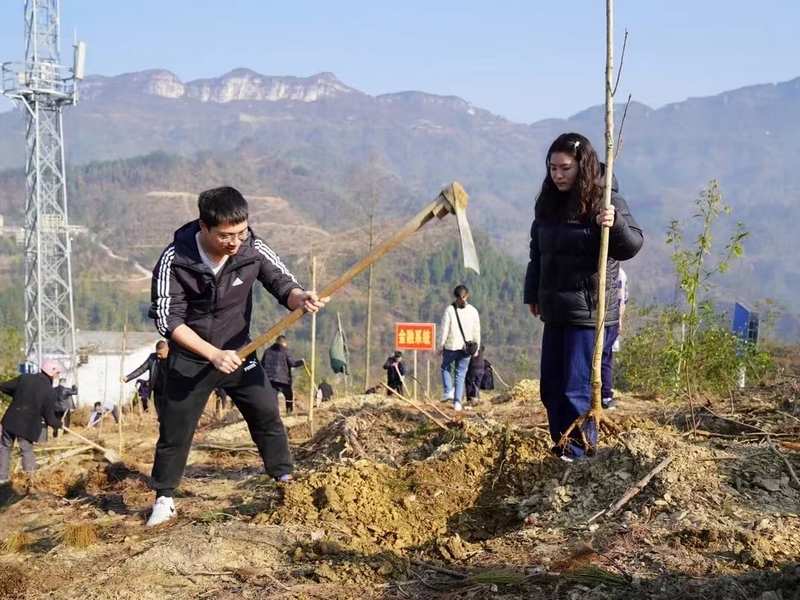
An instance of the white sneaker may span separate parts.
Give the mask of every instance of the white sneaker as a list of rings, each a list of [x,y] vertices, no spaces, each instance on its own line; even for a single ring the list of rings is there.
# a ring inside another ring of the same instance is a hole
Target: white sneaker
[[[454,401],[453,406],[454,411],[459,412],[463,410],[463,407],[461,402],[459,401]]]
[[[443,403],[449,403],[454,401],[454,395],[449,395],[445,394],[441,399],[442,404]]]
[[[602,408],[606,410],[616,410],[617,408],[616,404],[613,398],[603,398],[602,401]]]
[[[157,499],[155,503],[150,517],[145,526],[146,527],[153,527],[161,524],[175,517],[177,514],[174,504],[173,498],[165,497],[162,496]]]

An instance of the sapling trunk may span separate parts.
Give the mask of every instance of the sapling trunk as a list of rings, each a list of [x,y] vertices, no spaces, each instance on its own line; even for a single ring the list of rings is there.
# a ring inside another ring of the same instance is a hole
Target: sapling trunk
[[[601,226],[601,237],[598,264],[598,285],[596,335],[592,366],[591,405],[591,410],[602,410],[602,383],[601,372],[607,300],[606,300],[607,262],[608,256],[609,228]],[[614,154],[613,82],[613,0],[606,0],[606,45],[605,118],[605,175],[602,206],[605,210],[611,203]]]
[[[602,377],[601,373],[606,311],[606,289],[609,228],[602,226],[598,266],[598,284],[596,334],[592,363],[590,408],[588,412],[577,419],[561,437],[560,446],[565,449],[569,442],[569,436],[574,429],[578,429],[585,449],[590,452],[594,451],[589,442],[582,426],[588,421],[593,423],[599,434],[602,428],[619,437],[619,429],[605,414],[602,407]],[[602,208],[604,211],[611,203],[614,155],[614,139],[613,100],[615,87],[613,77],[613,0],[606,0],[606,59],[605,82],[605,174]]]

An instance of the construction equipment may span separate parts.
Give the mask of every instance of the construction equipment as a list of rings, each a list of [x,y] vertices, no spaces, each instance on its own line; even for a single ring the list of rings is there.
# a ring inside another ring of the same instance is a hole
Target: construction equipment
[[[468,196],[466,192],[458,182],[454,182],[449,186],[441,191],[437,198],[420,212],[398,231],[355,265],[319,292],[321,298],[330,297],[353,279],[363,272],[373,263],[393,249],[435,217],[440,219],[451,213],[456,216],[464,261],[464,266],[480,274],[480,269],[477,254],[466,215]],[[301,318],[305,311],[299,307],[277,324],[237,351],[239,358],[244,359],[254,351],[270,341]]]

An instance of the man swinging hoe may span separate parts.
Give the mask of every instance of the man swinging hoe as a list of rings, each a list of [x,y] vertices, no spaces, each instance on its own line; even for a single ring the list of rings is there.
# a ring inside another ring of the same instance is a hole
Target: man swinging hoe
[[[169,347],[151,485],[157,496],[147,527],[162,524],[177,516],[173,495],[183,475],[195,431],[211,391],[222,387],[243,415],[269,476],[282,483],[292,480],[293,465],[286,432],[279,414],[277,396],[254,352],[309,312],[317,312],[326,305],[330,296],[426,223],[449,214],[456,214],[466,266],[480,270],[465,212],[468,196],[461,186],[454,182],[405,226],[319,293],[304,290],[271,248],[248,227],[248,204],[241,192],[229,186],[203,191],[198,198],[199,218],[180,227],[153,269],[150,315],[160,334],[168,339]],[[294,312],[251,342],[249,329],[252,306],[252,288],[257,280],[285,307]]]

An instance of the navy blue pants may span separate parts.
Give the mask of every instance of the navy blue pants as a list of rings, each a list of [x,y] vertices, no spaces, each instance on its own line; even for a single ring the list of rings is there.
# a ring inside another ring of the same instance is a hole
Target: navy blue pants
[[[595,328],[567,326],[556,326],[546,324],[543,331],[540,385],[541,398],[547,412],[550,432],[554,444],[558,445],[562,435],[577,418],[589,410],[591,397],[591,367],[595,336]],[[570,436],[570,445],[563,451],[568,455],[575,458],[581,457],[585,452],[579,431],[573,430]],[[595,445],[597,439],[597,432],[593,423],[587,422],[582,426],[589,444]],[[609,330],[613,327],[606,327],[605,334],[606,341],[612,335]]]
[[[603,399],[609,399],[613,398],[613,353],[612,348],[619,334],[619,325],[606,327],[604,340],[601,372],[602,388],[601,394]]]

